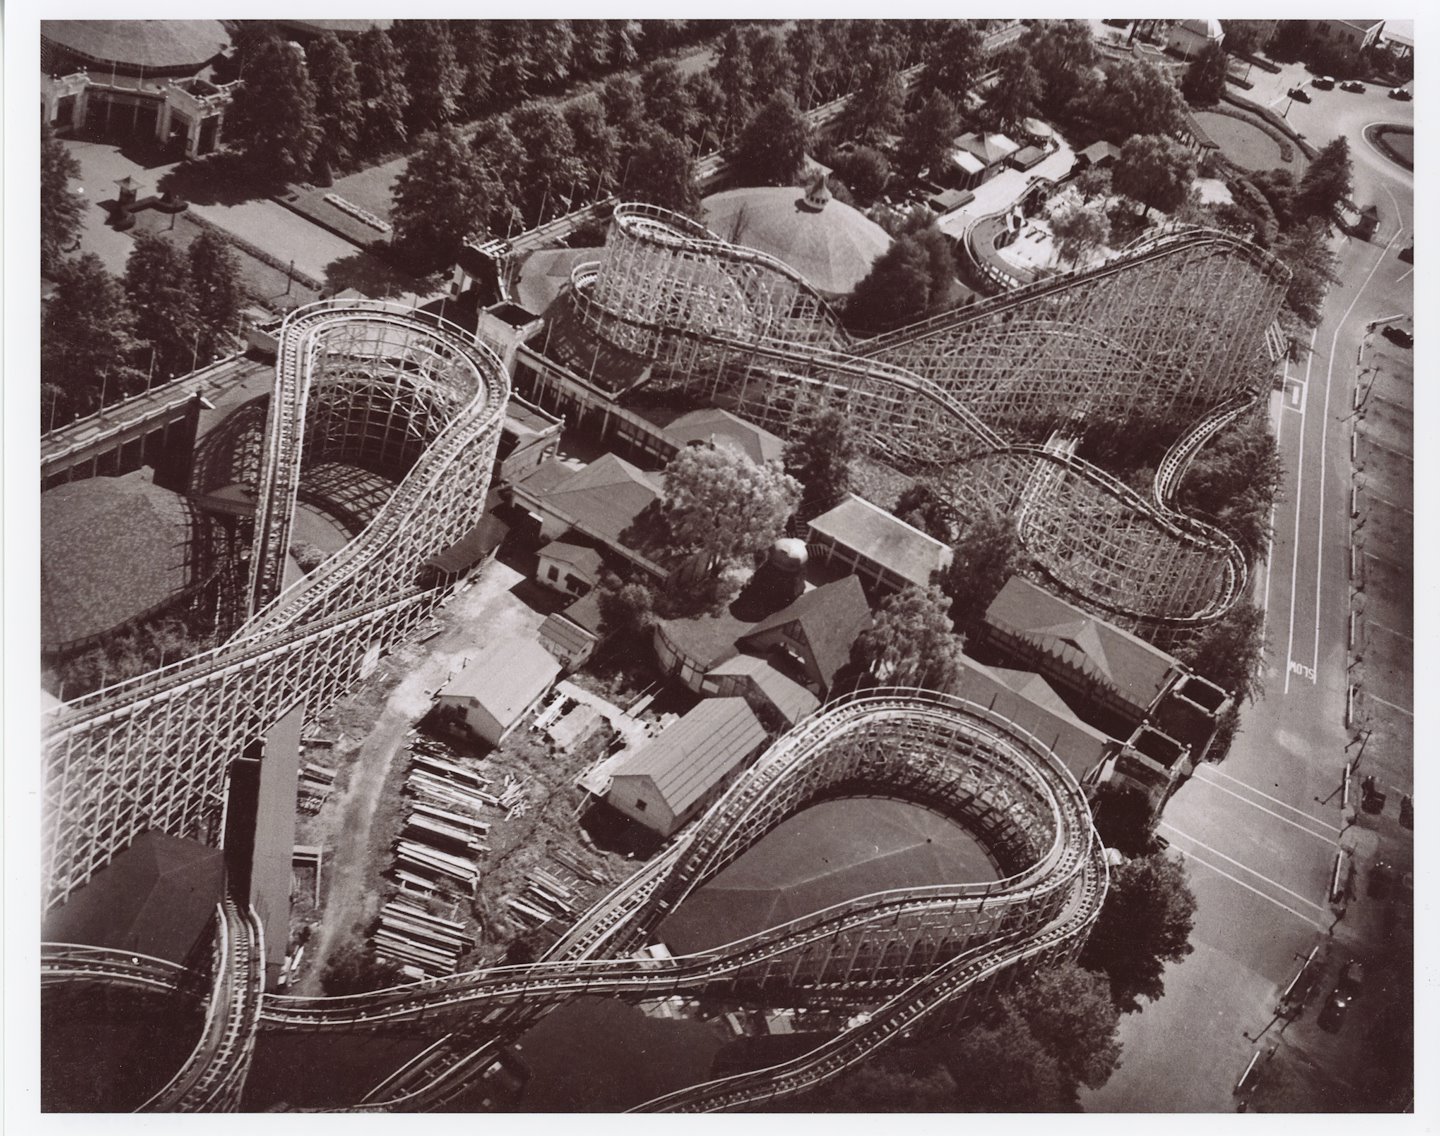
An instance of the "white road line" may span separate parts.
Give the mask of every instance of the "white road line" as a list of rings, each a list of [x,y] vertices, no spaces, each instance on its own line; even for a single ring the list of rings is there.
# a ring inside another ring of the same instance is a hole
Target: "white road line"
[[[1375,701],[1413,718],[1413,710],[1405,708],[1389,701],[1362,688],[1359,692],[1367,699]]]
[[[1366,628],[1376,628],[1386,632],[1391,635],[1409,642],[1413,645],[1414,641],[1413,637],[1395,629],[1371,619],[1366,619]]]
[[[1159,827],[1167,828],[1172,833],[1192,843],[1256,878],[1263,881],[1299,901],[1322,912],[1326,910],[1324,906],[1266,876],[1262,873],[1206,844],[1198,839],[1178,829],[1163,820]]]
[[[1271,802],[1280,807],[1288,810],[1306,818],[1323,827],[1338,833],[1342,831],[1338,826],[1334,826],[1291,804],[1273,796],[1227,773],[1212,765],[1206,764],[1197,769],[1196,774],[1202,769],[1207,773],[1222,777]]]
[[[1262,601],[1262,620],[1261,639],[1264,643],[1268,622],[1268,610],[1273,554],[1276,506],[1272,500],[1265,564],[1265,586]],[[1283,418],[1283,412],[1275,417],[1275,441],[1276,453],[1280,452]],[[1290,359],[1287,351],[1282,374],[1282,385],[1288,385],[1289,377]],[[1263,659],[1257,663],[1257,667],[1263,667]],[[1284,399],[1282,393],[1281,406],[1283,411]]]
[[[1398,283],[1402,282],[1413,273],[1413,267],[1406,270],[1395,282]]]
[[[1192,852],[1187,852],[1182,849],[1176,849],[1188,860],[1201,864],[1217,874],[1291,914],[1319,930],[1326,930],[1325,924],[1302,912],[1285,904],[1257,888],[1241,880]]]
[[[1292,567],[1291,596],[1284,693],[1288,694],[1290,682],[1290,664],[1292,660],[1293,646],[1295,600],[1298,570],[1299,532],[1302,513],[1300,508],[1303,488],[1302,482],[1305,434],[1302,409],[1302,419],[1297,466],[1297,476],[1295,502],[1295,528]],[[1314,345],[1318,331],[1318,327],[1312,334],[1307,360],[1305,388],[1305,398],[1308,405],[1309,378],[1310,370],[1313,363]]]
[[[1253,808],[1302,831],[1328,844],[1335,838],[1317,831],[1258,803],[1217,783],[1200,777],[1201,782],[1229,795]],[[1339,830],[1329,825],[1325,826],[1338,834]],[[1326,822],[1316,822],[1322,824]]]
[[[1321,587],[1325,522],[1324,504],[1326,463],[1327,457],[1326,442],[1328,431],[1328,408],[1336,349],[1339,335],[1349,320],[1354,308],[1369,286],[1371,281],[1393,246],[1404,231],[1403,223],[1399,221],[1397,204],[1397,231],[1386,245],[1339,321],[1332,336],[1326,373],[1319,469],[1319,505],[1317,511],[1317,557],[1315,569],[1316,589],[1314,627],[1314,648],[1312,658],[1312,671],[1318,673],[1321,603]]]

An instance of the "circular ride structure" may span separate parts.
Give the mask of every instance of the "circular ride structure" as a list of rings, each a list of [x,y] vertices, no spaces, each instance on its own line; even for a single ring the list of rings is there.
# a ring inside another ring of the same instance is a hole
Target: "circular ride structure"
[[[1257,371],[1288,280],[1288,270],[1266,252],[1225,232],[1175,228],[1126,249],[1104,266],[1036,283],[869,340],[853,341],[824,299],[783,263],[763,253],[729,244],[690,219],[647,204],[618,205],[601,258],[572,271],[572,302],[581,321],[607,342],[654,362],[653,386],[672,385],[784,434],[795,435],[822,409],[844,412],[873,452],[905,471],[927,475],[943,488],[962,518],[986,507],[1017,518],[1021,539],[1051,579],[1086,605],[1143,632],[1160,635],[1199,626],[1220,616],[1245,593],[1247,559],[1227,533],[1172,508],[1175,488],[1196,448],[1258,397]],[[1199,420],[1170,450],[1150,497],[1074,455],[1073,433],[1096,418],[1121,426],[1157,416]]]
[[[826,1005],[866,1011],[859,1022],[820,1049],[760,1077],[733,1078],[685,1090],[655,1107],[705,1110],[750,1104],[803,1090],[837,1074],[939,1010],[957,1013],[1004,976],[1073,955],[1082,947],[1106,894],[1106,866],[1084,794],[1064,765],[1043,743],[979,704],[927,690],[868,690],[831,703],[779,739],[681,839],[583,915],[542,962],[450,975],[372,993],[329,998],[265,997],[260,1028],[299,1030],[386,1029],[405,1022],[484,1019],[511,1037],[556,1003],[589,993],[644,999],[679,993],[790,1006]],[[874,792],[902,797],[956,819],[980,840],[1005,875],[987,883],[958,882],[894,889],[857,897],[718,947],[685,957],[655,959],[641,953],[667,914],[786,819],[820,801]],[[445,1103],[459,1086],[447,1083],[367,1100],[368,1109],[414,1109]]]
[[[221,647],[61,705],[44,718],[42,866],[46,907],[59,903],[147,827],[214,843],[230,762],[297,704],[311,717],[327,708],[360,677],[364,668],[421,622],[448,590],[424,564],[480,521],[510,388],[501,361],[460,327],[422,313],[378,303],[326,301],[295,310],[282,326],[261,469],[250,574],[251,618]],[[302,464],[335,459],[404,478],[368,527],[320,567],[280,592]]]

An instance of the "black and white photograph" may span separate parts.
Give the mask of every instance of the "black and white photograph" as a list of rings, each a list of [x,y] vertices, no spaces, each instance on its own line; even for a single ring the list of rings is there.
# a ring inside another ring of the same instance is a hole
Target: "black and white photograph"
[[[1311,1114],[1419,1131],[1437,1118],[1415,1022],[1433,1026],[1433,896],[1415,852],[1416,625],[1437,614],[1415,582],[1416,343],[1415,22],[1406,19],[989,17],[877,7],[533,13],[520,7],[313,20],[194,6],[114,11],[59,5],[6,20],[5,720],[6,1065],[6,1116],[15,1131],[157,1113],[288,1113],[449,1115],[626,1114],[929,1114],[925,1127],[1000,1123],[993,1114],[1179,1115],[1238,1126],[1237,1113]]]

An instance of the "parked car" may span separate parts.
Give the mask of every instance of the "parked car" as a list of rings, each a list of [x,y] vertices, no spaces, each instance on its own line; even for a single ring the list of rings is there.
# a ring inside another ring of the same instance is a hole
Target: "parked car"
[[[1398,87],[1390,90],[1388,97],[1403,101],[1410,101],[1414,98],[1411,91],[1404,87]]]
[[[1311,97],[1308,92],[1301,87],[1293,87],[1287,92],[1289,97],[1293,99],[1307,104],[1311,102]]]
[[[1322,90],[1332,90],[1335,86],[1335,80],[1329,76],[1319,76],[1312,79],[1311,84],[1316,88]]]
[[[1340,83],[1340,89],[1347,92],[1356,93],[1364,93],[1366,89],[1363,83],[1357,80],[1350,80]]]
[[[1414,341],[1412,334],[1402,328],[1392,325],[1387,325],[1382,332],[1385,338],[1398,345],[1407,348],[1413,348]],[[1384,797],[1382,793],[1381,798],[1382,808]]]

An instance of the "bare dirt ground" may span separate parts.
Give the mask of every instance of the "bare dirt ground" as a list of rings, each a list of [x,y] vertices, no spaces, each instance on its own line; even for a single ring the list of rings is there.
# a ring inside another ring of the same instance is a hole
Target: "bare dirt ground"
[[[292,991],[298,994],[320,994],[319,977],[328,958],[375,915],[381,898],[375,884],[388,863],[378,863],[372,829],[387,804],[392,825],[397,822],[399,784],[404,774],[403,763],[396,760],[408,731],[430,709],[432,693],[488,640],[534,632],[542,617],[514,597],[509,590],[521,577],[516,571],[493,561],[469,590],[456,594],[439,614],[442,634],[424,643],[406,645],[386,658],[362,687],[328,714],[321,734],[334,740],[334,748],[303,757],[338,769],[334,792],[316,817],[301,817],[296,839],[299,844],[320,845],[324,851],[320,907],[306,923],[312,925],[302,971]],[[394,832],[382,837],[386,846]]]

